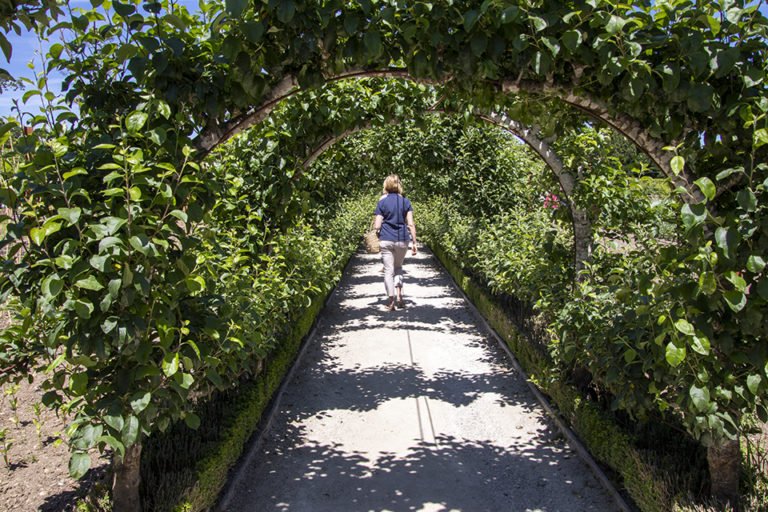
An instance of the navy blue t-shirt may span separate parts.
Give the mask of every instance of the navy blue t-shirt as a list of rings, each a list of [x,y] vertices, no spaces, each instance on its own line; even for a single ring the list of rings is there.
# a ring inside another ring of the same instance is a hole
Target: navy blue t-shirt
[[[375,211],[375,215],[381,215],[383,220],[379,236],[380,240],[406,242],[410,240],[406,219],[407,212],[413,210],[411,203],[408,199],[399,194],[391,193],[379,200]]]

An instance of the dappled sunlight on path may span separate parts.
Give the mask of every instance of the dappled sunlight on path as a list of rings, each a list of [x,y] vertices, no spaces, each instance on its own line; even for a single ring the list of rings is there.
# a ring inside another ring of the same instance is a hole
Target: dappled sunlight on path
[[[476,324],[471,311],[455,291],[448,276],[427,250],[405,261],[405,310],[386,311],[378,256],[356,254],[323,313],[320,326],[279,405],[275,420],[257,454],[239,472],[225,504],[228,511],[464,510],[469,511],[614,511],[617,506],[566,444],[517,373],[510,367],[502,352]]]

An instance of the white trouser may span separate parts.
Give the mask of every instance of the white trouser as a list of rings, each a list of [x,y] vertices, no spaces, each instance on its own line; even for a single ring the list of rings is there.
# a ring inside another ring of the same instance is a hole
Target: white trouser
[[[380,243],[381,255],[384,266],[384,281],[386,292],[389,297],[395,297],[395,287],[402,288],[403,282],[403,270],[402,266],[408,249],[408,243],[383,240]]]

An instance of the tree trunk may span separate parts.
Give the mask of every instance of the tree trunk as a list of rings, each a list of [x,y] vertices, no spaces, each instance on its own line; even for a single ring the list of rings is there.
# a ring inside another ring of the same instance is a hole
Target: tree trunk
[[[583,281],[584,277],[578,273],[586,268],[586,264],[591,258],[592,241],[591,224],[588,214],[585,210],[572,206],[571,214],[572,218],[574,241],[574,267],[575,275],[574,280],[577,282]]]
[[[726,440],[725,444],[721,446],[709,446],[707,455],[711,484],[711,491],[713,496],[723,502],[728,502],[735,507],[738,505],[739,495],[739,482],[741,455],[739,441]]]
[[[121,460],[118,454],[114,454],[112,459],[113,473],[112,495],[113,507],[114,512],[141,512],[141,504],[139,495],[141,442],[137,442],[132,445],[125,448],[125,455]]]

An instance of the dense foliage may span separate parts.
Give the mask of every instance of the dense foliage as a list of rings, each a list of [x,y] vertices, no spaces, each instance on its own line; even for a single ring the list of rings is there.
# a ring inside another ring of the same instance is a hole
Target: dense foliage
[[[368,164],[399,170],[415,155],[420,166],[407,180],[416,198],[444,198],[461,229],[455,247],[466,245],[475,274],[550,311],[559,336],[553,353],[567,364],[587,366],[632,414],[672,411],[691,434],[714,447],[737,435],[745,412],[768,421],[768,349],[766,327],[768,220],[764,203],[768,185],[766,63],[768,22],[755,6],[729,0],[699,3],[682,0],[623,4],[607,0],[514,3],[501,1],[471,2],[297,0],[204,2],[194,16],[173,2],[92,1],[92,8],[62,10],[48,0],[23,2],[15,12],[0,4],[0,27],[37,26],[43,36],[63,34],[64,41],[52,45],[35,88],[25,94],[43,98],[43,112],[25,120],[34,130],[4,147],[0,200],[13,210],[2,245],[11,251],[0,273],[0,298],[17,300],[19,324],[3,334],[4,378],[20,378],[34,364],[48,366],[46,402],[74,412],[72,473],[81,475],[88,466],[87,447],[108,444],[118,453],[179,417],[195,425],[190,403],[240,375],[253,373],[270,342],[269,318],[281,318],[319,285],[314,274],[291,275],[293,264],[327,268],[332,258],[294,248],[315,241],[299,218],[313,224],[329,218],[337,198],[371,183]],[[547,176],[529,186],[514,162],[529,165],[503,133],[461,132],[459,121],[427,121],[426,113],[438,110],[472,116],[479,111],[504,113],[553,145],[576,188],[565,198]],[[354,131],[411,119],[427,130],[408,142],[388,140],[400,127],[366,143],[371,151],[343,165],[309,165],[325,146]],[[611,155],[600,133],[584,129],[587,115],[620,130],[640,147],[654,167],[628,176],[624,151]],[[568,261],[568,221],[577,233],[576,213],[586,211],[597,241],[591,260]],[[45,77],[53,70],[64,74],[64,103],[58,105]],[[256,128],[218,153],[215,147],[247,128]],[[545,275],[555,278],[543,291],[531,288]],[[518,218],[530,222],[532,236],[513,226]],[[396,159],[400,145],[424,147]],[[508,151],[486,151],[489,138]],[[645,175],[665,176],[668,182],[642,181]],[[406,85],[386,77],[410,78],[421,83]],[[512,244],[502,259],[497,241]],[[18,122],[0,128],[6,139]],[[574,271],[586,265],[588,280]],[[369,76],[377,81],[341,80]]]

